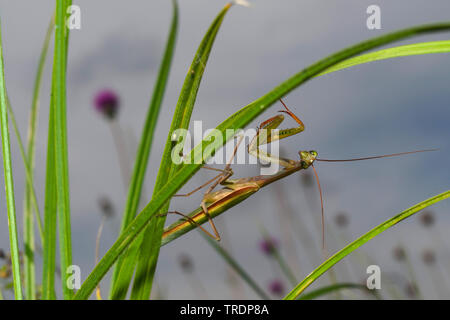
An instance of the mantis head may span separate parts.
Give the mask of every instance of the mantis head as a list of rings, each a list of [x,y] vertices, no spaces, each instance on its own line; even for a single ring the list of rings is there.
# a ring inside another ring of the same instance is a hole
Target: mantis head
[[[306,169],[310,167],[316,159],[317,155],[318,155],[316,151],[312,150],[310,151],[299,151],[300,160],[302,165],[303,169]]]

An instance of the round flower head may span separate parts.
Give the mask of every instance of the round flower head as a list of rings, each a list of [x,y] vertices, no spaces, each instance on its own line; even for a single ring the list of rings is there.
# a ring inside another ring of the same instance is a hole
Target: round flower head
[[[189,255],[185,254],[181,254],[178,258],[178,261],[181,267],[184,272],[190,273],[192,272],[194,267],[193,264],[192,260]]]
[[[343,228],[347,227],[348,223],[349,225],[349,220],[347,214],[343,212],[339,212],[335,217],[335,222],[338,227]]]
[[[398,246],[394,248],[393,253],[394,258],[398,261],[404,261],[406,257],[406,253],[403,247]]]
[[[94,101],[95,106],[96,110],[105,116],[109,119],[114,119],[117,113],[119,105],[119,100],[118,96],[115,92],[111,90],[105,89],[106,90],[99,91],[96,95]]]
[[[278,279],[271,281],[269,284],[269,291],[274,295],[280,296],[282,295],[284,291],[284,287],[282,282],[279,280]]]
[[[108,197],[104,196],[102,196],[98,199],[98,203],[102,212],[103,215],[109,218],[114,216],[114,209],[113,205]]]
[[[260,242],[260,246],[261,250],[264,254],[270,255],[274,254],[278,246],[278,242],[275,238],[267,237]]]

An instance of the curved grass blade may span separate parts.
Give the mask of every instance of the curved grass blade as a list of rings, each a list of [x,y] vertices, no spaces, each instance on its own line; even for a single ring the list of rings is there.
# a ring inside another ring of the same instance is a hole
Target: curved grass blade
[[[330,73],[358,65],[375,61],[408,56],[429,54],[444,53],[450,52],[450,40],[445,40],[443,41],[438,41],[418,43],[394,47],[372,52],[349,59],[346,60],[332,67],[317,75],[318,76],[324,75]]]
[[[297,300],[310,300],[315,299],[320,297],[334,292],[337,291],[345,289],[359,289],[366,292],[366,293],[373,294],[375,298],[379,299],[380,298],[378,294],[377,294],[375,290],[369,290],[365,285],[354,283],[337,283],[339,284],[334,284],[320,288],[317,289],[305,294],[299,296]]]
[[[42,247],[45,248],[45,237],[38,204],[33,182],[33,175],[35,155],[36,137],[39,108],[39,100],[44,68],[49,46],[53,32],[55,23],[54,14],[49,23],[40,55],[34,83],[33,93],[28,130],[27,155],[27,162],[29,170],[27,170],[27,180],[31,180],[27,184],[25,190],[24,209],[24,242],[30,242],[27,246],[32,248],[33,253],[35,252],[34,247],[34,235],[33,206],[35,211],[38,228],[40,234]],[[25,284],[29,278],[29,284],[25,286],[27,298],[36,299],[36,287],[34,279],[35,272],[34,267],[27,267],[27,257],[24,261],[26,271],[25,278]],[[25,238],[29,239],[28,241]]]
[[[56,186],[54,144],[54,112],[52,107],[53,103],[53,97],[51,97],[50,106],[48,130],[47,152],[46,175],[45,198],[44,216],[45,240],[43,247],[43,265],[42,288],[42,300],[52,300],[56,298],[55,291],[56,252],[56,227],[57,222],[56,201]]]
[[[449,190],[440,194],[419,203],[388,220],[374,228],[339,251],[319,266],[292,290],[284,299],[289,300],[295,299],[311,284],[324,273],[349,254],[360,247],[367,242],[375,237],[379,234],[393,226],[423,209],[433,204],[448,198],[450,197],[450,190]]]
[[[67,286],[68,274],[65,272],[72,263],[71,232],[70,215],[70,198],[69,185],[68,162],[67,132],[66,117],[66,74],[68,43],[69,28],[66,27],[66,10],[71,4],[71,0],[56,0],[56,9],[55,41],[52,84],[52,105],[54,121],[54,155],[55,159],[56,205],[59,223],[59,237],[63,295],[64,299],[70,299],[73,295],[73,291]]]
[[[27,300],[34,300],[36,296],[35,273],[35,268],[34,257],[35,251],[34,228],[33,214],[31,210],[31,205],[35,209],[38,222],[38,226],[42,244],[44,241],[44,233],[39,210],[36,194],[34,189],[32,173],[24,148],[16,120],[9,99],[7,99],[8,110],[11,122],[16,136],[26,175],[26,187],[30,187],[30,195],[29,202],[24,201],[24,250],[24,268],[25,296]]]
[[[8,123],[7,98],[4,74],[3,51],[1,32],[1,26],[0,29],[0,118],[2,142],[2,150],[4,171],[5,187],[8,221],[8,225],[10,244],[11,258],[13,277],[13,281],[15,297],[18,300],[22,300],[23,297],[21,285],[20,262],[18,238],[15,205],[14,188],[12,168],[10,143]]]
[[[154,132],[162,102],[168,78],[175,47],[178,25],[178,5],[176,0],[172,1],[173,7],[173,13],[171,25],[163,57],[154,89],[144,128],[142,134],[130,183],[120,233],[125,229],[136,214],[141,197],[142,188],[153,139]],[[124,298],[132,278],[134,272],[136,259],[138,252],[138,245],[128,251],[117,263],[112,278],[110,296],[111,299],[119,299]]]
[[[148,111],[137,154],[136,160],[133,173],[131,180],[126,206],[124,212],[124,218],[122,222],[121,230],[125,229],[136,213],[142,189],[142,186],[146,170],[152,144],[154,132],[161,106],[168,78],[174,51],[175,47],[175,42],[177,34],[178,18],[178,6],[175,0],[173,2],[173,15],[171,27],[157,79]]]
[[[171,159],[171,155],[174,144],[172,138],[174,130],[179,129],[188,129],[192,112],[203,75],[213,44],[227,12],[233,3],[227,3],[212,23],[201,42],[185,79],[177,104],[169,133],[155,184],[153,197],[157,192],[178,169],[179,167],[174,164]],[[151,291],[154,273],[156,269],[157,261],[165,219],[163,218],[152,221],[140,240],[135,243],[141,242],[138,264],[135,278],[133,286],[131,298],[143,300],[149,299]],[[168,202],[161,212],[164,213],[168,210]]]
[[[36,216],[38,223],[38,227],[40,235],[41,241],[43,244],[44,240],[44,234],[43,227],[41,219],[39,207],[36,194],[34,187],[32,171],[31,167],[29,166],[28,159],[21,137],[18,127],[16,119],[8,97],[7,98],[7,106],[9,115],[16,137],[22,159],[24,164],[26,179],[27,186],[31,186],[29,192],[30,190],[30,200],[29,205],[31,211],[31,205],[36,212]]]
[[[30,113],[28,132],[28,149],[26,154],[24,147],[13,111],[8,98],[8,109],[10,117],[18,143],[25,169],[26,179],[23,213],[24,255],[24,272],[25,294],[26,298],[30,300],[36,299],[35,262],[34,256],[36,251],[34,231],[34,225],[33,208],[35,213],[41,242],[43,248],[45,239],[42,221],[36,194],[33,181],[33,176],[35,152],[35,140],[38,116],[39,102],[39,97],[44,67],[49,45],[55,22],[53,16],[50,21],[39,58],[39,62],[34,84],[32,103]]]
[[[227,251],[214,240],[210,237],[206,235],[202,232],[200,233],[204,238],[213,248],[228,264],[253,290],[261,299],[266,300],[270,300],[269,296],[259,286],[256,282],[239,264]]]
[[[191,159],[202,159],[202,163],[234,136],[227,129],[239,129],[244,127],[266,110],[280,98],[299,86],[330,67],[340,62],[364,52],[389,43],[414,36],[428,33],[450,31],[450,21],[428,25],[417,26],[384,35],[362,42],[331,55],[315,63],[291,77],[261,97],[234,114],[220,124],[217,129],[223,133],[225,138],[221,141],[216,141],[208,136],[190,152]],[[167,202],[200,168],[203,164],[184,164],[162,188],[155,188],[156,194],[144,209],[135,218],[116,241],[83,283],[80,289],[75,295],[74,299],[87,299],[100,281],[112,265],[123,252],[149,224],[152,219],[164,206]],[[204,146],[208,146],[208,152],[203,154]],[[159,225],[162,233],[163,225]]]
[[[52,175],[49,176],[54,167],[53,160],[47,166],[46,172],[47,172],[45,197],[44,222],[45,227],[44,239],[41,239],[43,250],[42,290],[42,299],[47,300],[55,298],[54,291],[54,284],[56,260],[56,208],[52,208],[51,204],[55,197],[54,193],[48,190]],[[33,171],[34,161],[36,136],[39,107],[39,98],[45,62],[51,38],[55,25],[55,15],[53,15],[49,24],[40,56],[34,86],[32,102],[28,131],[28,165]],[[26,204],[25,209],[28,210],[29,193],[34,184],[31,184],[31,188],[27,186],[26,193]],[[47,148],[53,149],[53,138],[53,134],[49,134],[49,144]],[[54,125],[49,122],[49,130]],[[47,161],[54,159],[54,154]],[[52,188],[54,183],[51,183]],[[52,221],[52,216],[55,219]]]

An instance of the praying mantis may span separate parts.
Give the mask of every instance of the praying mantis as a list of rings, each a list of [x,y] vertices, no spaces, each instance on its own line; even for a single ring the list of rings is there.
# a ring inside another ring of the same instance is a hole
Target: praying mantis
[[[276,115],[261,123],[257,131],[256,135],[248,145],[248,153],[264,161],[276,162],[283,168],[272,175],[264,175],[235,179],[229,179],[233,174],[231,163],[242,139],[237,144],[234,149],[233,155],[226,165],[224,169],[217,169],[206,166],[202,168],[222,172],[215,177],[188,193],[175,195],[184,197],[189,196],[210,184],[203,198],[200,207],[188,214],[184,214],[178,211],[171,211],[167,213],[181,215],[182,218],[165,228],[163,233],[161,247],[197,227],[214,239],[220,240],[220,236],[213,222],[213,218],[238,204],[268,185],[301,170],[305,170],[312,166],[318,185],[321,203],[322,221],[322,246],[325,247],[324,211],[322,192],[317,172],[313,164],[316,161],[333,162],[354,161],[365,160],[397,156],[421,152],[435,151],[436,149],[421,150],[376,156],[341,160],[319,159],[317,151],[299,151],[299,160],[292,160],[274,156],[259,149],[259,146],[294,135],[304,131],[305,127],[302,121],[288,108],[284,102],[279,99],[285,109],[278,112],[288,114],[298,125],[292,128],[275,131],[284,120],[283,114]],[[214,234],[207,231],[201,224],[209,221]],[[224,187],[217,191],[212,191],[220,184]]]

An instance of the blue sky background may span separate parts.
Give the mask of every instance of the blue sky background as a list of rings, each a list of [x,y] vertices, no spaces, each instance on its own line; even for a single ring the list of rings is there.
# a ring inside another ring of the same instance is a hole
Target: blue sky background
[[[317,164],[324,192],[328,246],[331,253],[343,246],[341,232],[333,226],[333,219],[339,211],[345,211],[352,221],[346,231],[346,239],[352,239],[411,205],[448,189],[450,178],[448,164],[450,156],[449,54],[403,58],[367,64],[314,79],[288,95],[284,100],[306,125],[305,132],[280,142],[288,157],[297,157],[297,150],[316,149],[323,158],[345,158],[439,147],[438,152],[382,160],[339,164]],[[71,32],[68,68],[68,128],[74,263],[80,265],[84,279],[93,267],[95,236],[101,218],[97,201],[102,194],[111,197],[119,216],[124,205],[126,195],[122,184],[113,140],[107,122],[92,109],[93,95],[102,88],[112,88],[121,95],[119,122],[126,135],[129,158],[133,158],[165,43],[171,16],[170,1],[126,1],[73,1],[82,8],[82,29]],[[447,0],[423,1],[376,1],[381,8],[382,30],[366,29],[366,9],[373,1],[280,1],[258,0],[252,8],[235,7],[230,10],[217,37],[199,92],[192,120],[203,120],[203,128],[213,128],[224,119],[298,71],[328,54],[368,38],[409,26],[449,19],[450,4]],[[261,225],[282,242],[282,252],[300,280],[320,262],[320,218],[319,197],[314,186],[309,188],[302,185],[302,172],[270,186],[217,219],[216,225],[222,234],[224,244],[264,288],[272,278],[282,279],[287,289],[289,284],[272,262],[262,255],[258,248]],[[449,202],[445,201],[431,208],[436,214],[437,224],[432,232],[423,229],[415,217],[382,235],[361,250],[385,272],[399,278],[399,291],[409,275],[406,269],[392,261],[392,248],[400,242],[407,247],[425,298],[449,297],[450,277],[445,271],[450,266],[449,241],[445,236],[449,226]],[[54,1],[44,0],[33,2],[0,0],[0,9],[7,87],[22,135],[26,137],[28,114],[39,53]],[[230,288],[225,264],[195,231],[161,249],[156,282],[164,298],[255,298],[254,293],[243,284]],[[198,45],[210,23],[226,2],[207,0],[180,1],[179,31],[174,61],[149,163],[144,203],[149,201],[170,122],[185,75]],[[44,194],[47,123],[51,72],[50,58],[43,83],[36,160],[36,187],[42,208]],[[343,281],[360,281],[366,278],[366,265],[351,257],[336,267],[338,278]],[[20,217],[25,177],[18,147],[12,134],[13,160],[17,208]],[[181,253],[188,253],[195,262],[196,281],[205,287],[206,294],[197,294],[191,279],[182,273],[177,260]],[[115,239],[121,218],[117,216],[106,225],[100,250],[105,253]],[[3,191],[0,195],[0,247],[7,248],[8,242],[5,200]],[[172,202],[171,209],[190,211],[197,207],[201,199],[200,194],[187,199],[178,199]],[[430,269],[421,262],[422,250],[435,246],[439,263]],[[449,39],[449,32],[402,41],[397,44]],[[236,177],[257,175],[259,171],[257,166],[234,166]],[[188,191],[207,179],[212,173],[200,171],[183,190]],[[253,127],[274,114],[281,106],[274,106],[253,123]],[[294,223],[286,217],[286,206],[290,207],[300,223]],[[325,275],[315,286],[330,283]],[[306,248],[304,240],[308,233],[312,247]],[[393,279],[383,279],[387,288]],[[105,293],[109,282],[103,281]],[[288,120],[284,126],[294,125]]]

